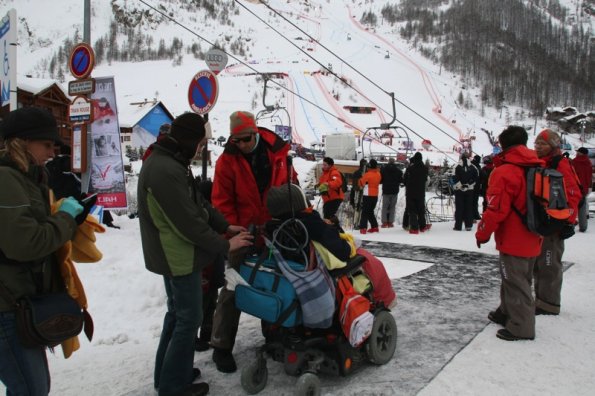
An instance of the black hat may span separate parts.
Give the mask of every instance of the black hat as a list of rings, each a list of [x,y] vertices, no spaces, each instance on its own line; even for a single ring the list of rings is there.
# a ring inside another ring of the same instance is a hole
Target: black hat
[[[422,160],[422,154],[420,152],[416,152],[411,159],[412,162],[421,162]]]
[[[378,168],[377,167],[377,161],[374,159],[370,159],[369,164],[369,168],[374,169]]]
[[[188,112],[176,117],[171,125],[170,134],[180,143],[185,144],[197,144],[205,137],[205,122],[202,116],[192,112]]]
[[[15,138],[19,138],[27,140],[51,140],[60,145],[63,143],[59,135],[56,121],[53,115],[47,110],[37,107],[25,107],[11,111],[0,125],[0,136],[5,139]]]
[[[267,209],[272,217],[278,218],[292,213],[292,206],[294,214],[302,211],[309,207],[310,205],[302,189],[298,186],[294,184],[287,185],[286,183],[282,185],[270,188],[267,197]],[[291,192],[291,200],[290,197],[290,190]]]
[[[588,149],[584,147],[579,147],[581,148],[577,149],[577,152],[585,155],[588,155]]]

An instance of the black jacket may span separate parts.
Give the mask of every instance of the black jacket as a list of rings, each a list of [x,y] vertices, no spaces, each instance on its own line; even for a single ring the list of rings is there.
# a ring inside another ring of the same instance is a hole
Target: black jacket
[[[420,161],[412,162],[406,170],[404,177],[404,181],[406,188],[406,196],[410,198],[424,199],[425,193],[426,183],[428,175],[428,170],[424,163]]]
[[[383,194],[398,194],[400,185],[403,181],[403,173],[398,167],[395,163],[389,163],[381,168],[381,178],[382,190]]]

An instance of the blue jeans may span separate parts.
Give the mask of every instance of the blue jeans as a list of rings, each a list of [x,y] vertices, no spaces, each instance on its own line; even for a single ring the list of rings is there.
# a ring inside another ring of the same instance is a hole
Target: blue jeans
[[[50,376],[45,348],[27,348],[21,345],[16,332],[16,320],[14,312],[0,312],[0,379],[7,389],[6,396],[48,396],[50,388]]]
[[[157,351],[154,375],[154,385],[159,388],[159,396],[173,395],[181,391],[192,382],[192,373],[194,358],[194,344],[196,335],[202,320],[202,278],[201,271],[197,270],[188,275],[175,277],[164,276],[165,289],[167,296],[167,313],[165,314],[161,336]]]

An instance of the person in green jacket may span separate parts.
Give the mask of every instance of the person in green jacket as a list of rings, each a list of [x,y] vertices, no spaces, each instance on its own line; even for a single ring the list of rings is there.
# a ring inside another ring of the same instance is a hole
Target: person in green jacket
[[[48,395],[50,390],[50,377],[45,347],[25,347],[19,341],[15,314],[16,302],[23,297],[65,289],[54,254],[63,245],[74,237],[77,227],[76,217],[83,214],[83,206],[73,197],[64,198],[57,212],[51,214],[47,179],[43,165],[54,156],[54,145],[61,143],[55,119],[52,114],[43,109],[35,107],[25,107],[10,112],[0,126],[0,136],[4,141],[5,149],[0,152],[0,378],[10,395]]]
[[[141,169],[137,188],[138,212],[145,266],[150,271],[163,276],[167,298],[167,310],[157,351],[154,375],[154,386],[159,390],[159,396],[180,395],[202,395],[208,393],[208,383],[191,383],[201,374],[198,369],[193,368],[195,336],[202,321],[202,268],[212,264],[219,255],[227,256],[229,252],[252,244],[252,236],[244,227],[229,224],[217,210],[213,208],[197,189],[190,167],[190,162],[197,150],[201,150],[207,138],[204,119],[196,113],[184,113],[172,122],[170,134],[153,144],[152,152],[145,160]],[[234,235],[228,241],[223,234]]]

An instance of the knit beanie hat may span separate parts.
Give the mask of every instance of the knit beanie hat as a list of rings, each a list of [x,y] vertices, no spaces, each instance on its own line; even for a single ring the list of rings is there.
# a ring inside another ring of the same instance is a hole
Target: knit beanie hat
[[[3,139],[18,138],[29,140],[51,140],[59,145],[63,144],[58,132],[57,124],[53,115],[47,110],[37,107],[24,107],[10,112],[5,118],[0,126],[0,135]]]
[[[413,162],[422,162],[422,154],[420,152],[416,152],[413,156],[411,160]]]
[[[374,169],[378,168],[377,167],[377,161],[374,159],[370,159],[369,164],[369,168]]]
[[[300,212],[308,208],[310,205],[302,189],[298,186],[294,184],[285,184],[270,188],[267,197],[267,208],[271,216],[275,218],[279,218],[292,213],[292,206],[294,214]]]
[[[187,146],[197,145],[205,137],[205,124],[204,120],[200,115],[191,112],[187,112],[175,118],[171,126],[170,135],[182,145]]]
[[[585,155],[588,155],[588,149],[584,147],[579,147],[581,148],[577,149],[577,152]]]
[[[536,139],[536,141],[540,139],[544,140],[550,146],[555,149],[560,147],[561,141],[560,136],[555,132],[549,129],[543,129],[538,135]]]
[[[237,135],[250,132],[253,133],[257,133],[258,131],[254,116],[252,113],[244,111],[236,111],[230,115],[230,135]]]

